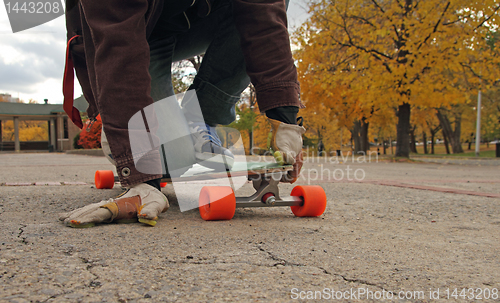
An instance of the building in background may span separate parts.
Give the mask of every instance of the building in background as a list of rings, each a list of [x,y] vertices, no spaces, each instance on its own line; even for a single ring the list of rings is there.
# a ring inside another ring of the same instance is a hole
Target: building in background
[[[44,150],[53,151],[65,151],[73,149],[73,139],[81,130],[69,120],[63,109],[63,104],[49,104],[46,100],[45,104],[31,104],[12,102],[0,102],[0,151]],[[19,121],[46,121],[48,132],[48,139],[41,141],[21,141],[19,137]],[[8,121],[13,121],[14,127],[14,138],[11,140],[2,140],[2,124]],[[88,104],[82,95],[80,98],[75,99],[74,106],[80,110],[80,112],[85,112]],[[7,94],[2,95],[5,100]]]
[[[17,103],[19,102],[19,98],[12,97],[12,95],[11,94],[7,94],[4,93],[0,94],[0,99],[3,99],[7,101],[8,102],[13,103]]]

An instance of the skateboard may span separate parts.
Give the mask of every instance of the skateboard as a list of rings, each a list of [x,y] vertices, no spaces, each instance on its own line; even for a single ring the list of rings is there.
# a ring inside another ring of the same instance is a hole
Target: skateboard
[[[283,176],[293,168],[290,164],[282,166],[277,163],[247,162],[235,162],[229,171],[216,171],[197,165],[180,176],[174,178],[170,177],[161,179],[163,183],[184,182],[228,178],[230,186],[203,186],[198,199],[198,208],[202,219],[209,221],[216,220],[229,220],[233,218],[236,208],[289,206],[296,217],[316,217],[322,215],[326,208],[327,199],[323,187],[311,185],[304,186],[300,185],[294,187],[289,196],[281,196],[278,185]],[[236,198],[232,178],[246,176],[253,184],[255,191],[254,195]],[[116,179],[112,170],[100,170],[95,172],[95,179],[96,189],[113,188]]]

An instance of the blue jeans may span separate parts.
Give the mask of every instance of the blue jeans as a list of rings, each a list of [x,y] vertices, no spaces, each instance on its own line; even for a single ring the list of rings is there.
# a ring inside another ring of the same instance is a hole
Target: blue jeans
[[[172,62],[178,61],[205,53],[202,63],[190,89],[195,89],[203,117],[190,117],[191,107],[190,100],[183,100],[183,110],[187,119],[193,121],[202,119],[210,125],[220,124],[225,125],[229,124],[235,120],[235,105],[240,98],[240,95],[250,82],[249,78],[246,73],[245,62],[241,48],[239,35],[233,21],[231,0],[216,1],[209,16],[195,20],[191,20],[191,27],[186,31],[179,33],[168,33],[164,35],[156,35],[150,39],[150,66],[149,71],[152,79],[151,86],[151,95],[155,102],[175,94],[172,84],[171,68]]]

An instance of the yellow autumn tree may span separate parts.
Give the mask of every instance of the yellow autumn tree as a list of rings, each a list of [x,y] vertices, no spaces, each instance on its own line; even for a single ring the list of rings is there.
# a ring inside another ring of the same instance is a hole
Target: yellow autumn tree
[[[391,148],[393,142],[396,137],[396,131],[395,124],[396,118],[393,111],[387,108],[379,108],[378,110],[374,111],[370,119],[370,132],[375,141],[379,144],[383,154],[387,154],[387,149]]]
[[[46,121],[21,120],[19,123],[19,141],[48,141],[48,125]],[[14,121],[10,120],[6,120],[1,123],[2,130],[1,131],[2,141],[15,141],[14,125]],[[0,102],[10,102],[6,97],[0,96]],[[27,102],[30,104],[37,104],[36,100],[31,99]],[[16,103],[25,103],[20,98]]]
[[[268,154],[268,148],[267,143],[268,137],[271,127],[269,122],[267,118],[264,114],[259,114],[256,118],[255,125],[259,127],[254,127],[253,134],[253,144],[254,148],[253,152],[257,154]]]
[[[499,78],[498,57],[494,48],[488,47],[488,37],[498,24],[497,15],[500,5],[496,0],[473,1],[467,0],[448,1],[444,0],[427,1],[405,0],[353,0],[349,1],[320,0],[311,2],[310,9],[311,17],[297,33],[301,49],[298,53],[298,68],[304,94],[308,102],[326,102],[321,97],[330,96],[327,101],[335,104],[334,109],[350,108],[345,104],[356,103],[356,110],[350,117],[353,121],[363,116],[368,123],[376,111],[395,112],[398,119],[396,156],[409,157],[410,112],[413,105],[431,108],[447,107],[453,104],[464,102],[471,89],[490,84]],[[464,77],[469,85],[459,85],[459,77]],[[310,89],[327,91],[310,93]]]
[[[48,141],[48,126],[47,121],[19,121],[19,141]],[[7,121],[2,121],[2,141],[15,141],[14,126],[14,122],[11,120]]]
[[[340,150],[341,148],[341,142],[340,127],[337,119],[332,116],[332,110],[324,105],[322,104],[313,104],[300,111],[300,114],[303,118],[303,125],[307,130],[304,136],[304,144],[307,149],[306,151],[308,156],[317,155],[318,149],[318,144],[320,140],[323,144],[323,151],[325,151],[327,156],[333,155],[333,151]]]

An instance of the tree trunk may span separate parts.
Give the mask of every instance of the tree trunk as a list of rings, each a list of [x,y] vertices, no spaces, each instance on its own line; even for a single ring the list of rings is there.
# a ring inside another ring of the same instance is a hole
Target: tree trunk
[[[453,131],[451,124],[447,115],[445,111],[441,109],[437,109],[437,116],[440,122],[443,131],[443,135],[447,138],[452,147],[453,154],[459,153],[463,153],[463,148],[462,148],[460,139],[461,133],[461,113],[455,114],[455,119],[454,123],[456,128]]]
[[[461,138],[461,114],[457,114],[456,116],[455,114],[455,129],[453,133],[453,137],[452,144],[453,152],[454,154],[459,153],[464,153],[464,151],[462,147]]]
[[[471,133],[468,140],[468,150],[471,150],[471,146],[474,141],[474,133]]]
[[[431,135],[431,154],[433,154],[435,153],[434,149],[435,145],[435,136],[440,129],[441,129],[441,126],[439,124],[438,126],[434,128],[427,122],[427,124],[429,128]]]
[[[431,154],[435,154],[435,132],[432,132],[431,130]]]
[[[354,143],[354,154],[363,153],[367,154],[365,153],[367,152],[369,148],[368,137],[368,129],[369,123],[365,123],[366,119],[362,118],[361,120],[356,120],[353,125],[351,132]]]
[[[353,123],[353,126],[351,130],[351,144],[353,148],[353,154],[357,154],[359,150],[360,144],[360,138],[359,134],[360,126],[360,122],[361,121],[357,120]]]
[[[318,128],[317,130],[318,140],[318,144],[316,146],[317,150],[317,154],[319,158],[321,156],[320,153],[319,142],[322,141],[321,128]]]
[[[450,154],[449,143],[448,144],[448,139],[443,129],[442,132],[444,143],[446,149],[446,153],[449,154]]]
[[[427,141],[427,139],[426,132],[423,132],[423,140],[424,154],[428,154]]]
[[[253,152],[253,131],[250,130],[248,131],[249,135],[249,147],[250,155],[251,155],[255,154]]]
[[[367,123],[365,118],[362,119],[361,137],[361,141],[363,145],[363,150],[366,154],[370,149],[368,134],[369,123],[368,122]]]
[[[195,67],[196,72],[198,72],[201,66],[201,63],[204,55],[199,55],[186,59],[187,60],[192,63],[193,67],[194,69]]]
[[[410,152],[409,138],[410,130],[410,117],[411,109],[410,104],[404,103],[398,107],[397,115],[398,117],[397,134],[396,157],[404,157],[409,158]]]
[[[410,144],[410,151],[414,153],[417,153],[416,146],[415,129],[415,127],[413,127],[412,129],[411,127],[410,134],[411,141]]]

